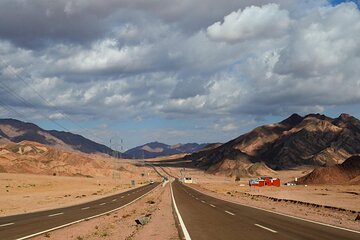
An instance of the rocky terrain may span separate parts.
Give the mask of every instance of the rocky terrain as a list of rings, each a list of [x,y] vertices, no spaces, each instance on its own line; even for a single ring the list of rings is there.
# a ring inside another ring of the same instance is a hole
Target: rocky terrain
[[[345,160],[342,164],[331,166],[323,167],[319,167],[307,175],[299,179],[299,183],[306,184],[335,184],[339,185],[344,184],[360,184],[360,156],[353,156]]]
[[[228,175],[250,176],[257,175],[247,170],[254,164],[262,162],[272,169],[276,170],[285,169],[290,169],[297,166],[307,165],[314,166],[330,166],[341,163],[352,155],[360,153],[360,121],[352,116],[346,114],[342,114],[337,118],[333,119],[324,115],[316,114],[310,114],[303,117],[294,113],[288,118],[278,123],[261,126],[243,135],[224,144],[211,149],[187,156],[187,159],[192,159],[194,164],[205,169],[209,172],[214,173],[222,172]]]
[[[114,172],[124,174],[131,173],[119,167],[117,163],[120,160],[112,159],[98,155],[94,155],[86,154],[74,151],[67,151],[54,148],[39,143],[28,141],[23,141],[19,143],[9,143],[0,145],[0,172],[13,173],[26,173],[50,175],[71,176],[83,176],[87,177],[104,176],[110,176],[114,174]]]
[[[110,148],[104,145],[99,144],[84,137],[83,136],[67,132],[52,130],[48,131],[43,129],[32,123],[28,123],[13,119],[0,119],[0,143],[9,142],[13,142],[18,143],[22,141],[31,141],[36,142],[53,147],[64,150],[75,150],[80,151],[86,153],[103,153],[108,154],[113,152]]]
[[[185,153],[192,153],[200,150],[208,144],[203,144],[191,143],[183,144],[169,145],[162,143],[156,142],[152,142],[130,149],[123,154],[129,158],[143,159],[141,158],[154,158],[158,157],[171,155]]]

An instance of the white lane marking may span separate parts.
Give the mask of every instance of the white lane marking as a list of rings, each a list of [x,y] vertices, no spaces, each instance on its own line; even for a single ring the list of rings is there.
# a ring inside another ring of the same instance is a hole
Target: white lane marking
[[[212,204],[208,204],[212,207],[215,208],[216,206]]]
[[[115,202],[118,200],[116,199],[111,200],[114,202]]]
[[[269,231],[275,233],[276,233],[278,232],[274,230],[266,227],[259,224],[254,224],[254,225]]]
[[[85,207],[81,208],[81,210],[85,210],[91,208],[89,207]]]
[[[120,197],[123,198],[124,198],[124,196]]]
[[[324,223],[318,222],[311,220],[286,214],[277,212],[270,210],[264,209],[262,208],[240,203],[235,201],[220,199],[221,200],[227,202],[233,203],[239,205],[264,211],[275,214],[291,218],[308,222],[324,226],[342,230],[355,233],[360,234],[360,231],[349,229],[332,225]],[[188,187],[193,189],[193,190],[198,192],[198,193],[218,199],[219,198],[216,198],[207,194],[203,193],[196,189],[189,186]]]
[[[172,198],[176,214],[177,214],[180,224],[181,227],[185,238],[185,240],[191,240],[191,238],[185,225],[178,209],[176,204],[172,188],[172,183],[170,183],[171,193]]]
[[[205,203],[207,202],[203,200],[200,202]]]
[[[137,201],[147,195],[151,193],[156,187],[155,187],[141,196],[126,204],[122,206],[112,210],[99,214],[89,217],[85,218],[75,221],[62,225],[49,229],[39,232],[32,234],[21,238],[15,239],[18,240],[23,240],[31,238],[35,236],[41,235],[41,234],[59,229],[82,222],[88,220],[108,214],[119,210]]]
[[[107,204],[105,203],[100,203],[102,204],[98,204],[101,206]]]
[[[0,227],[3,227],[15,224],[13,223],[8,223],[0,225]]]
[[[61,215],[65,213],[61,212],[59,213],[48,215],[48,217],[51,217]]]
[[[236,215],[233,213],[225,210],[225,212],[231,215]]]
[[[198,200],[200,199],[196,197],[196,200]]]

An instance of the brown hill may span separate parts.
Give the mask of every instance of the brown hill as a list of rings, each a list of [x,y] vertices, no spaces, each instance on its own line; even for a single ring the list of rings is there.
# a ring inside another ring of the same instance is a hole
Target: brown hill
[[[62,150],[75,150],[80,151],[86,153],[113,153],[113,151],[105,145],[99,144],[84,137],[83,136],[67,132],[52,130],[48,131],[43,129],[32,123],[28,123],[13,119],[0,119],[0,143],[9,142],[13,142],[18,143],[24,141],[29,141],[36,142],[56,148]]]
[[[19,143],[11,143],[0,145],[0,172],[17,173],[26,173],[50,175],[73,176],[111,176],[113,171],[115,168],[114,163],[103,157],[94,155],[90,155],[72,151],[64,151],[52,148],[48,146],[39,143],[28,141],[24,141]]]
[[[239,161],[248,164],[252,163],[263,162],[273,169],[289,169],[294,167],[303,165],[324,166],[330,166],[342,162],[349,157],[355,154],[360,154],[360,120],[346,114],[342,114],[337,118],[333,119],[324,115],[316,114],[310,114],[303,117],[294,113],[288,118],[278,123],[261,126],[249,132],[214,149],[193,154],[186,158],[192,159],[196,166],[205,168],[210,172],[223,171],[223,166],[222,162],[234,161],[234,163],[228,164],[224,164],[231,167],[233,172],[244,170],[236,170],[241,164],[235,162]]]
[[[360,156],[352,156],[346,160],[341,164],[332,166],[324,167],[319,167],[315,169],[307,175],[299,179],[299,184],[360,184]]]

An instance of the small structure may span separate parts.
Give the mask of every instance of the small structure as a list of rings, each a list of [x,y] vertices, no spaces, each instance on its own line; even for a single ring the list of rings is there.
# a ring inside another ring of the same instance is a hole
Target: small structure
[[[260,187],[265,186],[265,181],[260,179],[253,179],[249,180],[249,186],[258,186]]]
[[[280,184],[280,179],[276,178],[268,177],[262,177],[261,180],[262,178],[265,182],[265,186],[275,186],[279,187],[281,183]]]
[[[249,182],[249,186],[260,186],[258,187],[267,186],[275,186],[280,187],[281,184],[280,179],[276,178],[268,177],[262,177],[258,179],[251,179]]]
[[[190,177],[184,177],[183,180],[184,183],[193,183],[193,179]]]

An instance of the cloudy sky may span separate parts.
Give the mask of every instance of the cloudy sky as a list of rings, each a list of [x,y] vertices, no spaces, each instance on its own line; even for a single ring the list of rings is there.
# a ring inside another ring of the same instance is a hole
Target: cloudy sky
[[[259,125],[280,120],[295,112],[302,114],[317,112],[336,117],[343,111],[360,118],[360,1],[294,0],[230,0],[226,1],[210,0],[109,0],[105,1],[91,0],[35,0],[31,1],[15,0],[0,0],[0,118],[10,117],[35,123],[46,129],[69,130],[106,144],[112,139],[123,139],[125,149],[156,140],[170,144],[190,142],[225,142]]]

